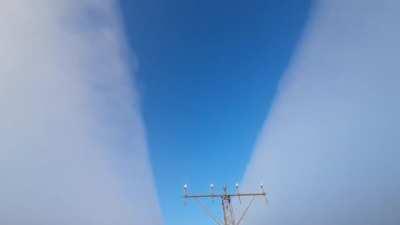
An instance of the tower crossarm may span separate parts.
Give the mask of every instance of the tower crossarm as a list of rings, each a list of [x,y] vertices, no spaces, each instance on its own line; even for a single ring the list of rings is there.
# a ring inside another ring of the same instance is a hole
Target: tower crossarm
[[[267,195],[263,188],[262,183],[260,186],[262,191],[258,192],[240,192],[237,184],[235,185],[236,189],[236,193],[229,192],[225,185],[222,192],[214,193],[214,185],[212,184],[210,185],[211,193],[209,194],[192,194],[188,191],[188,187],[185,183],[184,188],[184,192],[183,199],[192,199],[199,204],[199,205],[210,218],[218,225],[241,225],[245,216],[256,197],[264,197],[267,202],[266,194]],[[206,205],[200,202],[204,199],[216,199],[217,197],[221,202],[223,217],[223,221],[219,220]],[[238,220],[236,220],[235,215],[236,214],[233,206],[232,201],[234,198],[238,198],[238,199],[241,204],[241,198],[247,198],[251,198],[250,202],[246,207],[244,211],[240,216]]]
[[[216,198],[233,197],[243,197],[260,196],[266,196],[266,194],[265,192],[262,192],[258,193],[243,193],[225,194],[197,194],[191,195],[193,194],[187,194],[182,197],[186,198]]]

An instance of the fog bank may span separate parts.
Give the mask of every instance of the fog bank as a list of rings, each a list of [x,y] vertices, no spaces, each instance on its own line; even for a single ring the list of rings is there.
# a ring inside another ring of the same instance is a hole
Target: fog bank
[[[400,69],[399,65],[400,15],[400,2],[392,0],[381,1],[365,0],[321,0],[316,2],[311,18],[305,29],[303,37],[282,80],[271,112],[260,135],[255,151],[246,173],[244,181],[246,188],[251,189],[262,180],[269,195],[270,204],[266,206],[261,203],[251,212],[246,222],[253,225],[270,224],[278,225],[299,224],[347,225],[368,224],[400,224],[400,194],[400,104]]]
[[[11,0],[2,2],[0,9],[0,186],[0,224],[27,225],[48,225],[53,224],[64,225],[111,225],[151,225],[162,224],[148,158],[144,127],[140,116],[137,96],[131,74],[136,69],[128,65],[126,47],[117,9],[114,1],[78,0],[36,0]]]

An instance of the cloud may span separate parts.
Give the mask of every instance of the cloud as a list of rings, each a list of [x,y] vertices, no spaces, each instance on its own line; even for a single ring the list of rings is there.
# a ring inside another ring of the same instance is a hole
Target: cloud
[[[0,224],[27,225],[44,225],[48,224],[71,225],[105,224],[126,225],[162,224],[148,157],[145,133],[133,81],[130,74],[135,68],[128,66],[125,42],[114,1],[78,0],[62,0],[58,1],[46,0],[12,0],[3,2],[0,10]]]
[[[400,187],[400,117],[400,76],[398,39],[400,41],[400,27],[398,26],[400,5],[398,1],[351,0],[353,1],[338,0],[334,1],[322,0],[316,2],[312,17],[305,29],[304,36],[282,81],[270,115],[266,121],[244,179],[245,186],[249,189],[261,181],[265,181],[265,187],[270,193],[270,202],[269,206],[257,205],[247,220],[250,224],[274,224],[278,225],[297,224],[351,225],[364,224],[399,224],[400,195],[398,191]]]

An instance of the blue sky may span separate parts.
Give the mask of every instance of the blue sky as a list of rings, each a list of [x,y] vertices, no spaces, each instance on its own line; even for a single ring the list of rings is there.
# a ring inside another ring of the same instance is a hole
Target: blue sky
[[[0,114],[0,224],[26,225],[41,224],[107,225],[111,224],[188,225],[212,224],[192,202],[185,208],[181,198],[183,184],[187,183],[191,192],[207,192],[211,182],[220,190],[224,183],[233,186],[236,181],[242,181],[244,187],[257,189],[260,182],[264,182],[270,204],[256,201],[244,223],[253,225],[314,223],[328,225],[399,224],[400,190],[399,114],[400,79],[398,63],[400,30],[398,25],[400,2],[395,0],[379,1],[369,0],[255,1],[125,0],[116,5],[114,0],[44,0],[36,1],[14,0],[5,2],[0,9]],[[208,203],[214,210],[219,210],[219,201]]]
[[[278,81],[286,68],[309,15],[311,0],[276,0],[272,1],[260,0],[249,1],[173,0],[121,0],[124,23],[129,44],[138,59],[139,68],[136,74],[152,164],[162,212],[167,225],[183,225],[191,221],[197,221],[192,225],[211,224],[193,204],[184,207],[180,198],[182,185],[187,182],[193,191],[207,191],[208,183],[214,183],[219,187],[226,183],[232,185],[241,179],[253,149],[257,136],[269,111],[270,105],[276,91]]]

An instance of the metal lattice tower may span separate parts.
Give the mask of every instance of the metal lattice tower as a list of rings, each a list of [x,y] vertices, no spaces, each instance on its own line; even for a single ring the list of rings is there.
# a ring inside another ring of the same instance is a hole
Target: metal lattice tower
[[[211,193],[209,194],[189,194],[188,187],[185,183],[184,188],[184,194],[183,199],[192,199],[196,201],[199,205],[212,220],[218,225],[240,225],[242,222],[248,210],[252,204],[256,197],[263,197],[267,200],[265,191],[264,191],[262,183],[260,186],[262,192],[248,193],[240,193],[238,184],[235,185],[236,193],[229,193],[225,185],[222,193],[217,194],[213,193],[214,187],[213,183],[210,185]],[[207,206],[201,203],[201,199],[214,199],[217,198],[221,200],[221,204],[223,216],[223,222],[215,216],[213,214],[207,207]],[[238,220],[236,220],[232,203],[232,198],[238,198],[239,202],[241,202],[241,198],[251,198],[248,204],[242,213]]]

